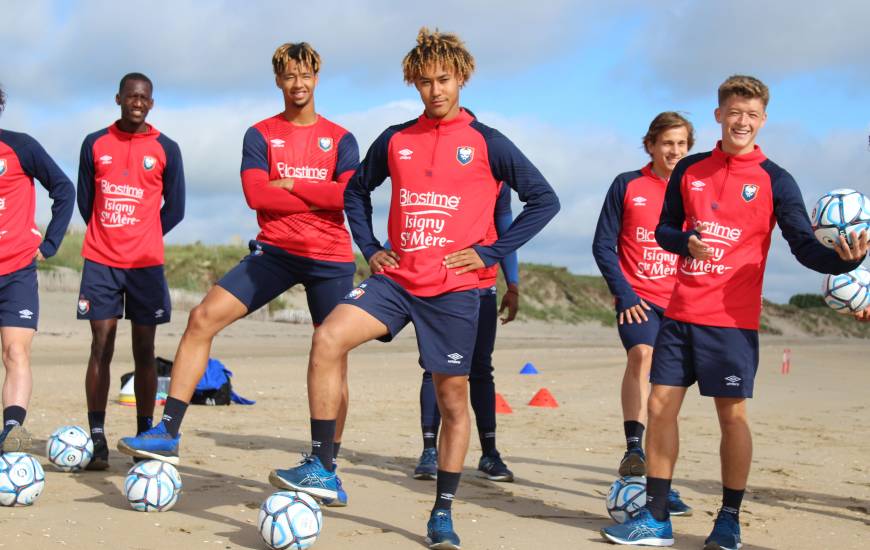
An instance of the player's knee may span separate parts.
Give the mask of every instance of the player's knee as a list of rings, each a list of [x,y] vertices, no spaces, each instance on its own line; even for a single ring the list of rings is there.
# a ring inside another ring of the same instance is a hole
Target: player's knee
[[[2,358],[7,370],[24,369],[29,368],[29,348],[24,344],[16,342],[12,343],[9,343],[3,347],[3,354]]]
[[[188,319],[187,332],[191,332],[200,335],[213,335],[214,331],[213,327],[214,323],[210,308],[202,303],[193,308],[190,312]]]
[[[654,393],[650,395],[648,402],[648,411],[649,423],[676,420],[678,409],[670,406],[666,400]]]
[[[312,345],[311,352],[313,357],[339,357],[347,353],[345,340],[342,336],[342,331],[336,328],[330,323],[325,323],[316,328],[312,337]]]
[[[639,374],[644,372],[648,373],[652,364],[653,349],[651,346],[643,345],[637,345],[628,350],[628,370],[633,373]]]

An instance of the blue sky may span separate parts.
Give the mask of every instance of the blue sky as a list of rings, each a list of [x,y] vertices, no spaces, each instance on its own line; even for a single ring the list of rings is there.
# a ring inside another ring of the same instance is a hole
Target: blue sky
[[[697,150],[710,149],[719,132],[712,116],[717,85],[731,73],[749,73],[764,79],[772,90],[769,119],[758,140],[768,155],[796,176],[809,207],[827,189],[846,186],[870,192],[870,93],[870,41],[865,40],[870,3],[859,1],[679,1],[664,3],[621,1],[442,1],[435,6],[391,1],[335,1],[323,6],[281,2],[180,1],[133,4],[113,2],[5,2],[0,79],[10,96],[2,127],[32,133],[73,177],[82,138],[118,117],[113,99],[120,76],[136,69],[154,79],[156,104],[149,121],[181,144],[188,182],[188,217],[167,239],[171,242],[247,240],[256,234],[255,216],[245,205],[238,178],[241,138],[247,126],[282,109],[271,75],[270,54],[282,41],[310,41],[325,60],[316,99],[318,111],[353,131],[364,150],[385,126],[417,116],[421,108],[415,91],[402,83],[400,62],[422,24],[460,33],[477,59],[478,70],[462,94],[462,102],[488,124],[499,128],[520,146],[558,190],[564,211],[545,231],[521,250],[521,260],[564,265],[576,273],[597,273],[590,251],[592,233],[605,191],[616,174],[639,167],[646,160],[639,143],[651,118],[664,109],[685,111],[697,127]],[[781,302],[796,292],[817,291],[822,277],[797,265],[776,229],[765,284],[765,296]],[[42,193],[37,217],[48,220],[48,201]],[[376,208],[385,212],[386,191],[376,196]],[[386,228],[381,214],[375,227]]]

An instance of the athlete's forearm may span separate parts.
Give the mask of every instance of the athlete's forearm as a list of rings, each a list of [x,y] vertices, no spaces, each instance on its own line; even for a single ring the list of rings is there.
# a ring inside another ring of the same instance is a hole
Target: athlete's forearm
[[[242,187],[248,205],[252,210],[274,212],[282,214],[293,214],[311,211],[308,205],[305,201],[282,188],[273,186],[269,184],[268,174],[264,171],[257,169],[248,169],[241,172]]]

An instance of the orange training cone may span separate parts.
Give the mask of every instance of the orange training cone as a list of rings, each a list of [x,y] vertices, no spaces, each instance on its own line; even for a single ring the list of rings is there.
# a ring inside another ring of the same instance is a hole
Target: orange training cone
[[[511,407],[505,399],[500,393],[495,393],[495,412],[499,414],[510,414],[513,412]]]
[[[788,348],[786,348],[783,353],[781,372],[781,374],[790,374],[790,366],[791,350]]]
[[[554,397],[547,388],[542,388],[535,394],[528,404],[530,406],[549,408],[558,408],[558,403]]]

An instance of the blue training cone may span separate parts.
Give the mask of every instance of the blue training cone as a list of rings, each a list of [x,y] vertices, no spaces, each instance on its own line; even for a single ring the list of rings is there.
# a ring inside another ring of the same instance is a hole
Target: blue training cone
[[[531,362],[527,362],[524,366],[520,371],[520,374],[527,375],[529,375],[538,374],[539,372]]]

